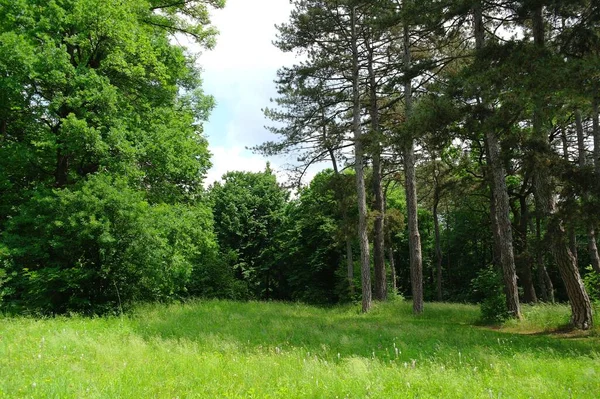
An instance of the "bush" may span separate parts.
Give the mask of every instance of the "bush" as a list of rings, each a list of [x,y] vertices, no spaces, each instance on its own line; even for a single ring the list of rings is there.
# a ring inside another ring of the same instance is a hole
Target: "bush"
[[[488,323],[501,323],[509,318],[509,313],[506,304],[506,299],[503,290],[503,285],[500,273],[494,267],[490,266],[479,271],[476,278],[471,281],[471,287],[474,297],[478,299],[481,307],[482,321]]]
[[[214,259],[217,248],[212,231],[212,219],[210,208],[199,206],[158,204],[151,205],[145,201],[143,192],[133,190],[123,181],[100,175],[96,175],[75,188],[69,189],[39,192],[20,208],[18,214],[10,220],[2,237],[5,248],[0,255],[6,274],[12,279],[4,283],[10,292],[4,298],[19,307],[45,314],[70,312],[101,313],[126,306],[134,301],[164,300],[184,296],[194,268],[207,267],[205,263]]]
[[[583,281],[587,292],[591,300],[595,302],[600,302],[600,274],[593,270],[592,266],[590,265],[585,268],[586,272],[583,278]]]

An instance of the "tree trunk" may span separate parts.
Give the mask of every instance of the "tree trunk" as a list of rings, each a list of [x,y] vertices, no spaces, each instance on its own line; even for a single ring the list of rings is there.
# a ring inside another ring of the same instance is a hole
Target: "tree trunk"
[[[345,240],[346,248],[347,273],[347,278],[350,297],[354,297],[354,275],[353,254],[351,240],[349,236],[346,236]]]
[[[393,249],[391,233],[390,228],[388,223],[386,221],[384,228],[385,233],[386,245],[387,253],[390,266],[391,291],[393,295],[397,295],[397,280],[395,268],[394,253]],[[387,201],[387,190],[388,186],[386,186],[384,192],[384,207],[387,216],[387,208],[385,208]]]
[[[440,230],[438,212],[438,207],[440,198],[439,187],[437,180],[436,183],[436,187],[434,193],[433,215],[434,223],[435,245],[436,267],[436,292],[438,301],[443,301],[442,282],[442,254],[441,245]]]
[[[505,172],[500,159],[500,147],[497,138],[493,132],[486,132],[486,146],[488,150],[488,164],[490,171],[490,187],[493,192],[492,199],[495,205],[493,210],[495,213],[496,225],[493,233],[493,237],[497,244],[500,258],[499,261],[501,267],[505,291],[507,308],[512,317],[517,319],[521,319],[520,307],[517,284],[516,268],[514,258],[512,228],[509,211],[509,199],[505,179]]]
[[[521,319],[520,307],[518,294],[516,270],[514,258],[513,246],[512,227],[510,219],[510,213],[509,198],[505,180],[506,173],[500,155],[500,146],[498,138],[495,133],[486,128],[482,122],[485,129],[485,143],[489,173],[489,182],[492,194],[492,200],[494,204],[492,208],[493,213],[492,220],[496,222],[492,224],[493,234],[499,253],[499,262],[501,267],[508,311],[515,319]],[[477,4],[474,9],[474,27],[476,39],[476,50],[482,50],[484,43],[484,32],[481,5]]]
[[[390,231],[388,230],[386,234],[387,236],[387,247],[388,257],[390,265],[390,269],[391,287],[392,292],[395,296],[397,293],[397,284],[396,279],[395,264],[392,244]]]
[[[570,220],[566,220],[565,222],[568,239],[569,247],[573,256],[575,260],[575,264],[578,264],[577,240],[576,235],[576,227],[574,218],[571,217]],[[567,135],[565,129],[561,129],[561,138],[563,149],[563,158],[568,164],[569,160],[569,151],[568,140]],[[569,195],[566,199],[566,208],[572,209],[576,207],[574,199],[572,195]]]
[[[594,147],[593,153],[595,178],[596,182],[600,181],[600,135],[599,112],[599,108],[598,99],[595,97],[592,102],[592,110],[593,108],[592,116],[593,128],[592,132]],[[588,227],[588,249],[590,253],[591,263],[594,270],[598,273],[600,273],[600,258],[597,247],[595,230],[594,225],[594,221],[590,220]],[[584,161],[585,159],[585,151],[584,153]]]
[[[373,67],[373,49],[367,42],[367,47],[369,56],[367,65],[369,78],[370,106],[369,111],[371,119],[371,145],[373,168],[373,182],[372,186],[375,200],[374,212],[375,211],[373,252],[375,277],[374,292],[374,299],[382,301],[387,300],[387,286],[385,266],[384,231],[384,219],[385,209],[383,196],[382,177],[381,154],[381,147],[379,135],[379,114],[376,77]]]
[[[548,233],[551,238],[551,250],[563,281],[565,285],[572,311],[571,322],[574,327],[582,329],[589,329],[593,325],[591,304],[583,283],[573,255],[570,249],[562,221],[556,213],[556,204],[554,198],[554,191],[549,168],[544,162],[539,162],[535,165],[534,174],[534,193],[536,201],[536,205],[541,217],[548,219]],[[547,156],[551,153],[546,132],[543,126],[543,117],[542,113],[545,107],[543,98],[539,97],[534,100],[533,129],[533,138],[537,143],[538,148],[542,149],[538,156]],[[532,21],[534,42],[538,48],[543,49],[545,45],[544,36],[543,5],[539,5],[534,11]]]
[[[533,276],[531,266],[532,262],[532,258],[529,252],[527,236],[529,220],[529,213],[527,203],[527,195],[519,195],[519,210],[514,212],[515,221],[519,221],[516,227],[515,246],[515,251],[518,255],[515,256],[515,262],[517,269],[517,273],[523,288],[523,300],[527,303],[535,303],[538,301],[533,281]]]
[[[542,248],[541,225],[541,219],[538,213],[536,215],[536,245],[535,258],[538,281],[541,291],[542,301],[549,303],[554,303],[554,291],[553,284],[550,278],[544,263]]]
[[[356,24],[356,8],[352,8],[351,23],[352,41],[351,39],[352,55],[352,88],[353,110],[353,124],[355,159],[355,166],[357,190],[359,219],[358,232],[361,256],[362,309],[363,312],[368,312],[372,305],[369,244],[367,230],[367,210],[364,171],[364,158],[362,138],[360,114],[361,110],[360,95],[359,55],[357,39]]]
[[[588,249],[593,269],[598,273],[600,273],[600,258],[597,247],[595,230],[593,220],[589,220],[587,223]],[[584,168],[587,164],[585,142],[581,112],[578,108],[575,112],[578,149],[578,156],[579,160],[578,163],[580,168]],[[588,199],[589,195],[584,195],[584,202]]]
[[[565,284],[572,312],[571,319],[571,324],[576,328],[586,330],[592,327],[592,310],[589,298],[579,274],[575,260],[568,246],[564,239],[565,235],[564,229],[561,224],[560,220],[555,219],[550,223],[549,230],[553,238],[552,253],[557,264],[562,278]]]
[[[69,157],[63,154],[60,146],[57,151],[56,163],[55,176],[55,188],[62,188],[66,187],[68,179],[69,161]]]
[[[586,153],[584,133],[581,111],[578,108],[575,112],[576,130],[577,135],[578,155],[578,164],[581,168],[585,167],[587,162],[586,159]]]
[[[335,187],[336,195],[341,212],[342,218],[343,230],[345,239],[347,270],[347,277],[349,293],[352,298],[354,295],[354,271],[352,247],[351,238],[348,229],[349,223],[347,211],[346,201],[341,184],[341,177],[333,149],[328,148],[334,171],[336,181],[335,182]]]
[[[411,283],[413,302],[413,312],[420,315],[423,311],[423,277],[422,264],[421,243],[418,225],[418,207],[416,185],[416,178],[414,148],[414,141],[412,137],[407,138],[404,146],[403,157],[406,183],[405,184],[408,220]],[[407,119],[412,111],[412,81],[408,79],[404,86],[405,112]],[[410,43],[408,24],[404,23],[404,66],[407,70],[411,62]]]
[[[593,153],[594,165],[594,169],[596,176],[596,181],[600,181],[600,110],[599,99],[595,96],[592,102],[592,112],[593,132],[592,130],[594,147]]]

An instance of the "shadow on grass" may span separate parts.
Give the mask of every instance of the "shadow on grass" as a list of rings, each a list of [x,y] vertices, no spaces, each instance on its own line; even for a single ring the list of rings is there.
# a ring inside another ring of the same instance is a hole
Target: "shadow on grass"
[[[598,339],[576,341],[559,339],[545,335],[528,335],[496,331],[475,326],[478,315],[477,308],[465,305],[443,304],[429,304],[425,316],[412,316],[410,303],[402,302],[379,304],[370,314],[360,314],[355,307],[319,308],[296,304],[213,301],[206,301],[163,308],[144,309],[135,319],[135,329],[144,339],[185,340],[194,342],[208,351],[219,350],[227,351],[234,350],[245,352],[268,350],[280,351],[301,350],[329,360],[344,356],[376,357],[380,359],[405,361],[416,359],[455,362],[457,358],[486,362],[489,357],[508,357],[518,353],[540,358],[595,356],[598,351]]]

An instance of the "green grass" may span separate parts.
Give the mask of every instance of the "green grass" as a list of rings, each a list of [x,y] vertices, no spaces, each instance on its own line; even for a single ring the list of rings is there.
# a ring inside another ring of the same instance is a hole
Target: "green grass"
[[[479,316],[478,307],[452,304],[427,304],[425,316],[412,317],[410,303],[398,302],[377,305],[371,313],[363,316],[356,307],[317,308],[297,304],[212,301],[204,301],[180,305],[139,307],[134,314],[121,318],[58,318],[52,319],[0,318],[0,397],[61,398],[287,398],[302,397],[325,398],[595,398],[600,397],[600,340],[596,331],[584,337],[538,332],[551,331],[568,321],[568,308],[560,306],[526,307],[524,323],[510,323],[498,330],[475,325]]]

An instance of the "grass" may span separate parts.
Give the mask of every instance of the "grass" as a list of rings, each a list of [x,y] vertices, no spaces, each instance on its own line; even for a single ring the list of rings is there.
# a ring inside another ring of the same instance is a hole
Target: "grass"
[[[367,315],[360,314],[356,307],[317,308],[298,304],[214,301],[202,301],[168,306],[143,306],[124,318],[57,318],[53,319],[9,318],[0,319],[0,398],[296,398],[386,398],[600,398],[600,339],[597,329],[587,336],[554,334],[554,330],[568,321],[568,308],[560,306],[524,307],[526,319],[523,323],[508,323],[498,330],[475,325],[480,314],[475,306],[451,304],[427,304],[425,316],[412,317],[410,303],[398,302],[379,304]]]

